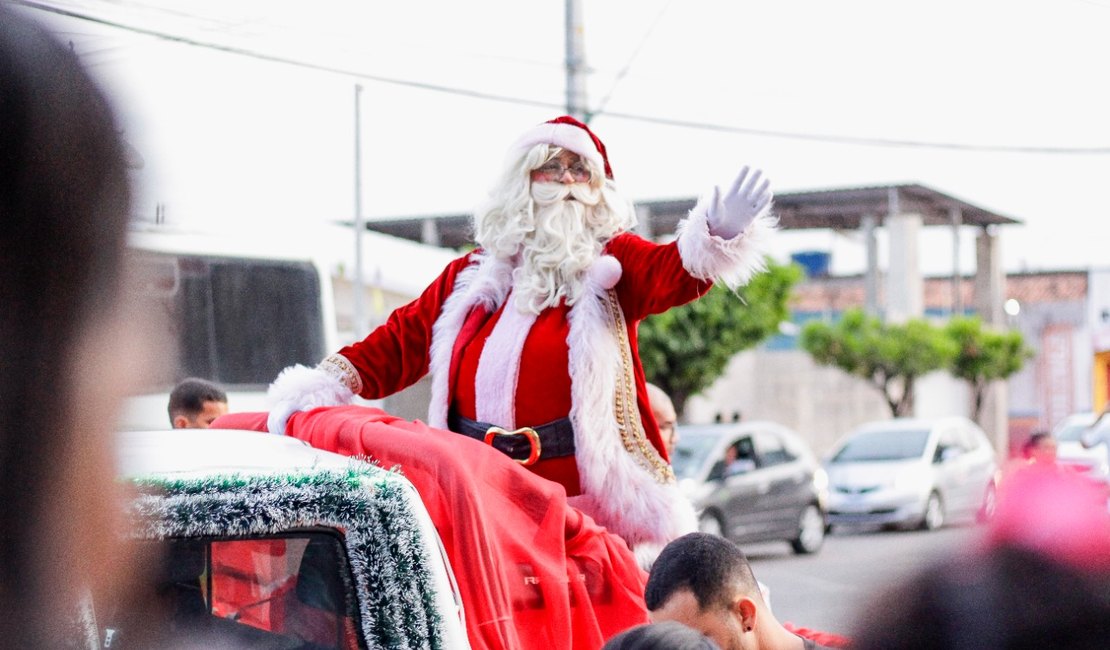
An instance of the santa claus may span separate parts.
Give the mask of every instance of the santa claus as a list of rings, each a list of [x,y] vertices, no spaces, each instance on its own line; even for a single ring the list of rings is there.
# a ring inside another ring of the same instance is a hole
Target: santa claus
[[[695,513],[679,491],[648,398],[637,346],[637,325],[641,319],[700,297],[718,280],[737,288],[765,266],[761,243],[775,229],[769,184],[758,170],[743,169],[729,189],[714,188],[681,222],[674,242],[659,245],[633,234],[635,210],[616,190],[604,145],[583,123],[566,115],[529,129],[511,146],[502,177],[472,219],[478,248],[452,262],[418,298],[397,310],[363,340],[338,351],[313,368],[298,365],[284,370],[270,388],[269,430],[281,433],[293,411],[350,402],[355,394],[370,399],[386,397],[431,373],[430,425],[482,440],[516,459],[533,472],[563,485],[571,502],[643,554],[696,527]]]

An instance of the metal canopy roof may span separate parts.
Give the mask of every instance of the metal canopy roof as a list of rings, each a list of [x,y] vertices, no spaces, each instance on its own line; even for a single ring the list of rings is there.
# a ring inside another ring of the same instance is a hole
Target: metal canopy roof
[[[864,216],[873,215],[881,226],[885,217],[895,211],[904,214],[921,214],[925,225],[952,225],[952,210],[959,210],[962,225],[983,226],[1020,223],[1020,221],[998,214],[919,184],[897,185],[788,193],[776,197],[775,208],[784,228],[795,229],[821,228],[858,229]],[[894,200],[898,204],[892,209]]]
[[[894,185],[782,193],[775,196],[775,209],[783,229],[821,229],[854,230],[860,228],[863,217],[872,215],[881,226],[891,212],[921,215],[925,226],[951,225],[953,212],[958,211],[962,225],[985,226],[1022,223],[1015,219],[998,214],[919,184]],[[452,248],[461,248],[471,243],[470,216],[465,214],[419,216],[400,219],[367,221],[368,229],[417,241],[423,241],[425,222],[433,222],[438,232],[439,245]],[[694,205],[697,198],[642,201],[636,203],[637,207],[648,211],[651,232],[670,233]]]

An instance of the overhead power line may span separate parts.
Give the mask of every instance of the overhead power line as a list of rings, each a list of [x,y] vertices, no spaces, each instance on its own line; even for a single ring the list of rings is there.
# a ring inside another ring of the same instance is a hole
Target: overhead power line
[[[565,106],[556,102],[504,95],[367,73],[357,70],[325,65],[218,43],[204,41],[151,29],[129,25],[79,12],[27,0],[10,0],[13,4],[186,45],[209,49],[269,62],[284,64],[305,69],[342,75],[369,81],[484,100],[562,110]],[[864,137],[753,128],[621,112],[606,111],[592,115],[666,126],[754,136],[828,143],[866,146],[937,149],[972,152],[1066,155],[1110,155],[1110,146],[1078,147],[1066,147],[1019,145],[997,145]]]

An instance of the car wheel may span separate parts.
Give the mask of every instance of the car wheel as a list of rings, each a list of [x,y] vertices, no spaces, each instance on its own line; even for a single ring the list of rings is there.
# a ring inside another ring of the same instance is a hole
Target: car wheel
[[[945,519],[945,513],[943,504],[939,496],[936,492],[931,492],[927,501],[924,514],[920,526],[923,530],[935,530],[943,526]]]
[[[790,541],[793,551],[798,554],[811,554],[817,552],[823,544],[825,538],[826,528],[825,518],[816,505],[810,504],[803,511],[799,520],[797,537]]]
[[[976,518],[979,523],[986,523],[994,516],[995,512],[997,495],[995,486],[992,482],[987,487],[982,504],[977,513]]]
[[[719,516],[713,513],[704,513],[699,519],[699,531],[717,536],[724,537],[724,527]]]

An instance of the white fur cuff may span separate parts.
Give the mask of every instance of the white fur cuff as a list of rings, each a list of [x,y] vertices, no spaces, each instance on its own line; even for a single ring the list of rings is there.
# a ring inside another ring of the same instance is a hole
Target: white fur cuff
[[[700,279],[718,281],[733,289],[744,286],[754,275],[766,269],[767,243],[769,236],[777,230],[777,219],[773,216],[769,207],[757,216],[745,230],[732,239],[724,239],[709,232],[707,216],[709,199],[703,197],[678,226],[678,247],[685,269],[693,276]]]
[[[267,402],[272,413],[268,421],[268,427],[272,433],[283,434],[286,420],[294,412],[324,406],[350,404],[355,394],[334,376],[323,370],[298,364],[284,369],[270,386],[267,392]]]

